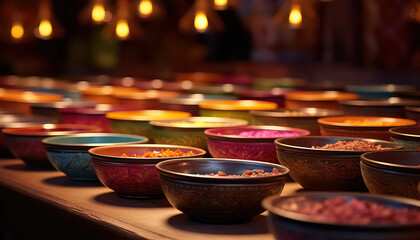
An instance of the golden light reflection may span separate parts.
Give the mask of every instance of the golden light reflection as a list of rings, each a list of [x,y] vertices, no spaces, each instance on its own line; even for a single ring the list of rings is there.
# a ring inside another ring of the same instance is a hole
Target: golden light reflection
[[[117,21],[115,32],[118,38],[125,39],[130,35],[130,30],[127,21],[125,19],[121,19]]]
[[[140,16],[145,17],[147,17],[151,15],[154,9],[151,0],[140,0],[138,7],[138,9]]]
[[[104,5],[100,3],[95,3],[92,9],[92,11],[91,16],[93,21],[99,23],[97,22],[101,22],[105,21],[106,13]]]
[[[219,10],[223,10],[227,9],[228,4],[228,0],[214,0],[214,5],[215,9]]]
[[[295,28],[299,28],[302,22],[302,18],[301,9],[299,5],[295,4],[293,5],[292,5],[289,17],[289,23],[290,27]]]
[[[195,29],[199,32],[205,32],[207,30],[208,26],[208,21],[207,17],[204,12],[198,11],[200,12],[196,12],[194,20],[194,25]]]
[[[42,20],[41,21],[38,28],[39,34],[42,38],[47,38],[51,36],[53,30],[52,27],[50,20],[46,19]]]
[[[22,38],[24,34],[24,30],[23,26],[20,22],[16,22],[12,24],[11,30],[11,34],[12,38],[13,38],[17,40]]]

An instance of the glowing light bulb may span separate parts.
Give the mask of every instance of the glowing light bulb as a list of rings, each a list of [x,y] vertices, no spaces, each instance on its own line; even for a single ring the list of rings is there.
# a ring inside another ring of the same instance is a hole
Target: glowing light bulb
[[[301,9],[299,5],[293,4],[295,5],[292,5],[289,17],[289,23],[290,27],[295,28],[299,28],[302,22],[302,18]]]
[[[226,10],[228,5],[228,0],[214,0],[214,8],[217,10]]]
[[[11,35],[14,39],[18,39],[17,40],[22,38],[24,34],[24,29],[21,23],[20,22],[16,22],[12,24],[11,31]]]
[[[207,30],[208,26],[208,21],[207,17],[204,12],[200,12],[202,11],[195,13],[194,24],[194,26],[197,31],[200,32],[205,32]]]
[[[41,37],[46,38],[50,37],[52,33],[53,30],[52,27],[50,20],[46,19],[42,20],[41,21],[38,28],[39,33]]]
[[[99,22],[103,22],[105,20],[106,14],[105,8],[103,4],[99,3],[95,3],[92,9],[92,11],[91,16],[93,21],[99,23]]]
[[[138,9],[140,16],[145,17],[147,17],[151,15],[154,9],[151,0],[142,0],[139,2]]]
[[[127,21],[125,19],[121,19],[117,21],[115,32],[118,38],[124,39],[128,37],[130,33],[130,30]]]

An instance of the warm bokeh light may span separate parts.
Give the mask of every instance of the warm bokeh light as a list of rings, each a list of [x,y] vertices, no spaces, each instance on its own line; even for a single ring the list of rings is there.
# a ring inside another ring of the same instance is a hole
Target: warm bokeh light
[[[228,0],[214,0],[214,6],[216,10],[223,10],[227,9],[228,4]]]
[[[52,33],[53,30],[52,27],[50,20],[46,19],[42,20],[41,21],[38,28],[39,34],[41,37],[46,38],[50,37]]]
[[[101,22],[105,21],[106,13],[104,5],[99,3],[95,3],[93,6],[91,16],[93,21],[96,22]]]
[[[205,32],[207,30],[208,26],[208,21],[207,17],[204,12],[197,12],[195,15],[194,21],[194,25],[195,29],[199,32]]]
[[[22,38],[24,34],[24,30],[23,26],[20,22],[16,22],[12,24],[11,30],[11,34],[12,38],[13,38],[17,40]]]
[[[147,17],[151,15],[154,9],[151,0],[140,0],[138,7],[138,9],[140,16],[145,17]]]
[[[130,34],[130,30],[127,21],[125,19],[121,19],[117,21],[115,32],[118,38],[124,39],[128,38],[129,34]]]
[[[299,5],[294,5],[296,4],[292,5],[289,17],[289,25],[293,28],[299,28],[302,22],[302,18],[301,9]]]

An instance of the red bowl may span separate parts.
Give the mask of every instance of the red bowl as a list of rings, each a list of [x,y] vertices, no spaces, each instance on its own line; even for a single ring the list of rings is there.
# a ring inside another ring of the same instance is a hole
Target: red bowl
[[[126,145],[99,147],[88,150],[92,157],[92,163],[97,176],[102,184],[113,190],[122,197],[133,198],[147,198],[162,197],[163,193],[160,184],[158,173],[155,164],[165,160],[184,158],[194,158],[201,157],[206,154],[206,151],[198,148],[184,146],[152,144],[141,144],[137,145]],[[162,149],[169,149],[173,151],[179,149],[184,152],[191,151],[196,154],[192,156],[174,157],[147,158],[122,157],[123,154],[130,156],[134,154],[140,155],[149,151],[158,151]]]
[[[2,131],[6,137],[6,143],[9,149],[15,157],[24,161],[27,165],[36,167],[51,166],[46,154],[46,150],[42,141],[45,137],[56,136],[71,135],[69,134],[79,133],[100,132],[100,128],[96,126],[83,125],[77,124],[44,124],[42,125],[34,125],[26,127],[8,128],[3,129]]]

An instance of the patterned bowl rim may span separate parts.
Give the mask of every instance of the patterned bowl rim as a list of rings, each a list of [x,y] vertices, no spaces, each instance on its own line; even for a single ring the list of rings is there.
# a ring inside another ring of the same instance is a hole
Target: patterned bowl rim
[[[347,229],[351,228],[366,229],[364,230],[373,229],[378,229],[413,228],[420,229],[420,224],[395,224],[373,225],[360,224],[360,225],[340,223],[332,223],[315,220],[309,216],[285,210],[274,206],[275,202],[283,201],[289,199],[295,199],[301,197],[326,197],[330,196],[331,198],[343,196],[344,197],[365,199],[377,202],[388,202],[391,204],[405,205],[405,207],[420,209],[420,201],[401,197],[394,196],[365,193],[345,192],[306,192],[302,193],[298,193],[287,196],[272,196],[265,198],[262,202],[262,206],[274,215],[303,224],[310,224],[318,227],[325,226]]]
[[[420,142],[420,127],[415,126],[412,126],[408,127],[397,127],[389,129],[389,132],[392,138],[402,139],[403,140]],[[410,133],[410,131],[411,129],[411,132],[415,132],[414,133]]]
[[[316,136],[298,136],[300,137],[281,138],[275,140],[276,148],[278,149],[296,152],[301,152],[311,154],[325,154],[356,155],[360,155],[366,152],[373,152],[371,151],[367,151],[345,150],[319,149],[294,145],[290,143],[285,143],[291,141],[297,139],[336,139],[336,141],[353,141],[355,140],[371,142],[377,144],[394,146],[390,150],[398,149],[402,149],[404,147],[400,144],[389,141],[374,139],[365,138],[343,137]],[[379,151],[386,151],[384,150],[376,150]],[[375,152],[377,151],[372,151]]]
[[[385,162],[380,160],[382,159],[375,155],[377,155],[388,154],[399,154],[399,152],[402,156],[404,153],[413,153],[418,155],[419,163],[420,165],[420,151],[416,150],[406,149],[400,149],[396,150],[388,150],[381,152],[378,151],[374,152],[368,152],[361,155],[361,162],[369,166],[382,170],[387,170],[399,172],[406,173],[416,174],[419,178],[420,180],[420,168],[416,165],[412,166]]]

